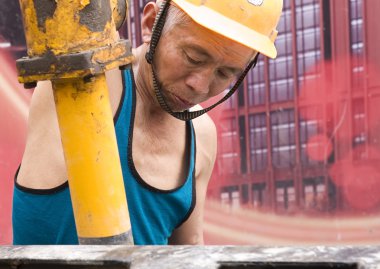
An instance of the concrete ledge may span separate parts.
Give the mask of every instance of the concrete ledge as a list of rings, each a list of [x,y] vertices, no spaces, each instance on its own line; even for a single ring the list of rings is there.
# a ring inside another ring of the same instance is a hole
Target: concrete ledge
[[[188,268],[252,269],[380,269],[380,246],[357,247],[343,246],[287,247],[261,247],[239,246],[147,246],[141,247],[135,246],[131,247],[125,246],[2,246],[0,250],[0,269],[21,268],[25,269],[46,268],[66,268],[71,269],[94,268],[116,269],[123,268],[147,268],[158,269],[171,268],[175,269]]]

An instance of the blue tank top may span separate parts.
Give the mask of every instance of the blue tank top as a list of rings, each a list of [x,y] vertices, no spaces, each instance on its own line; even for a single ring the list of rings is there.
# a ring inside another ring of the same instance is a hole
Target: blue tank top
[[[133,126],[135,116],[136,100],[135,84],[131,67],[123,71],[123,81],[124,89],[120,104],[114,120],[117,140],[129,210],[134,240],[136,245],[147,245],[168,244],[168,238],[176,227],[180,226],[191,214],[195,206],[195,134],[191,121],[186,123],[187,145],[190,155],[187,176],[182,185],[172,190],[161,190],[153,187],[146,183],[138,173],[134,165],[132,156]],[[12,218],[13,224],[13,241],[14,245],[37,244],[78,244],[78,241],[69,190],[67,182],[55,188],[47,190],[40,190],[25,188],[15,181]]]

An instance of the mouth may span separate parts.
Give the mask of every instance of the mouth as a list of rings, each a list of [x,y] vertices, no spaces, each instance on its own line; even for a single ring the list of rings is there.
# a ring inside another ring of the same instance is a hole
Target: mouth
[[[196,105],[182,98],[175,94],[171,93],[169,94],[173,97],[172,99],[174,102],[175,107],[180,110],[186,110]]]

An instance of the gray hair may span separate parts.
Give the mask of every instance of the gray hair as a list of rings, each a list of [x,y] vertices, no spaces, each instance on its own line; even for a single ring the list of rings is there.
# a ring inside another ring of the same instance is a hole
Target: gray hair
[[[180,25],[181,26],[185,26],[189,24],[192,20],[188,15],[175,5],[171,4],[169,8],[164,27],[162,31],[162,35],[170,31],[176,26]],[[159,0],[157,0],[157,4],[158,4],[160,8],[165,4],[165,1]]]

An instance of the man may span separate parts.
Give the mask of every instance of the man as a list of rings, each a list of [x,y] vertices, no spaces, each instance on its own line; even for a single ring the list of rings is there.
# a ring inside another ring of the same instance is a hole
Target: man
[[[123,71],[113,70],[106,73],[126,191],[135,244],[203,244],[202,228],[204,203],[207,186],[216,156],[216,131],[213,122],[205,115],[198,117],[207,111],[195,105],[221,93],[233,83],[237,81],[231,92],[235,90],[255,61],[259,52],[273,58],[277,54],[273,44],[276,34],[275,29],[281,13],[282,0],[216,0],[210,1],[175,0],[167,2],[148,3],[144,8],[141,28],[143,44],[134,51],[135,59],[132,66]],[[68,188],[66,171],[50,82],[41,82],[35,90],[30,109],[28,138],[22,163],[16,177],[13,212],[14,244],[77,244],[75,226]],[[188,112],[190,108],[198,112]]]

